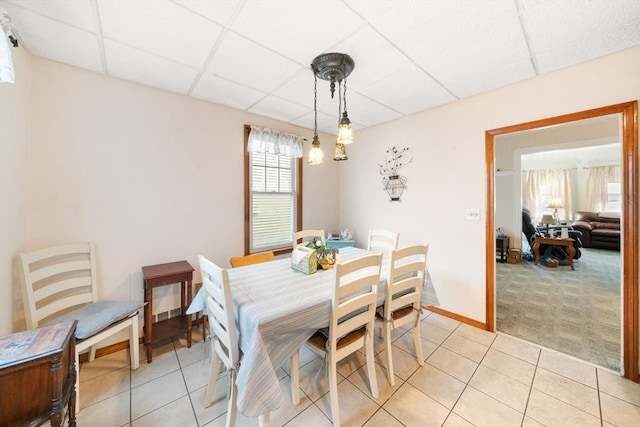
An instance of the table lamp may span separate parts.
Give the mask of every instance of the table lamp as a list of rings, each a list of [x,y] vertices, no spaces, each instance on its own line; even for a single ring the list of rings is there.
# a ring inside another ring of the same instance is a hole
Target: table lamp
[[[554,209],[553,215],[552,215],[555,222],[555,223],[559,223],[559,218],[558,209],[564,207],[561,199],[559,198],[553,198],[547,207],[547,208],[551,208]]]
[[[541,222],[542,223],[546,225],[546,237],[550,237],[549,230],[549,224],[554,224],[554,220],[555,221],[552,215],[543,215]]]

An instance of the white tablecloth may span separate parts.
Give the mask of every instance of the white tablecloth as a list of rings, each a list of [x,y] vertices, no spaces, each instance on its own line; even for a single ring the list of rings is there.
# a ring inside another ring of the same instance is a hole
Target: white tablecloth
[[[284,398],[275,372],[317,329],[328,326],[330,321],[330,303],[333,279],[333,270],[320,271],[310,276],[293,270],[288,258],[228,270],[231,290],[234,302],[234,312],[239,332],[239,345],[243,353],[236,383],[238,390],[238,409],[247,416],[254,417],[276,409],[282,404]],[[422,295],[422,303],[428,305],[438,305],[438,301],[428,273]],[[366,250],[354,248],[342,248],[339,253],[342,262],[367,254]],[[187,312],[194,313],[203,310],[205,306],[202,288],[194,299]],[[384,303],[384,283],[378,289],[378,304]],[[386,277],[387,264],[384,259],[381,277]]]

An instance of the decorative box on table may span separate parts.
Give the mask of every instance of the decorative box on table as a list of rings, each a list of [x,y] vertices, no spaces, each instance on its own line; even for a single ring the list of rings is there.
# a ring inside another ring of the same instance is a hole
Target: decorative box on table
[[[308,275],[316,273],[318,267],[316,250],[303,246],[299,246],[293,250],[291,258],[291,262],[292,268],[296,270],[304,273]]]

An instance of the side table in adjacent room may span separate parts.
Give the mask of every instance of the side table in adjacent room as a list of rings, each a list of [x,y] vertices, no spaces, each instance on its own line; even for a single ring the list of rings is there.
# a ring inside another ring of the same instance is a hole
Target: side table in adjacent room
[[[45,424],[49,420],[52,427],[62,426],[64,409],[68,408],[67,414],[70,426],[76,426],[75,411],[76,394],[75,387],[77,371],[75,361],[75,332],[78,321],[74,320],[0,337],[0,389],[2,393],[0,400],[0,426],[32,426]]]
[[[508,252],[509,240],[508,236],[496,236],[496,251],[499,252],[500,258],[500,262],[505,264],[507,256]]]
[[[153,342],[173,337],[185,332],[187,336],[187,348],[191,347],[192,330],[191,317],[186,311],[192,299],[192,281],[194,268],[186,261],[173,262],[142,267],[145,296],[144,316],[145,320],[144,329],[144,341],[147,357],[147,363],[152,363]],[[181,316],[174,317],[154,323],[152,322],[153,306],[153,288],[180,283]]]

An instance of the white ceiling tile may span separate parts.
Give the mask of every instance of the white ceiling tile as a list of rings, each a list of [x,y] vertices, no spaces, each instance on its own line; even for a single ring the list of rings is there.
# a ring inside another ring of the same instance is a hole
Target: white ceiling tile
[[[537,62],[539,73],[548,73],[563,68],[583,62],[640,44],[640,21],[620,26],[624,31],[620,31],[614,34],[607,36],[600,34],[594,34],[576,41],[548,51],[542,52],[537,55]]]
[[[616,8],[611,7],[611,1],[548,2],[529,7],[523,17],[524,28],[528,36],[540,73],[548,72],[640,44],[640,0],[626,1],[616,1]]]
[[[508,21],[517,22],[518,18],[515,3],[498,0],[435,0],[422,2],[416,1],[388,2],[386,10],[380,7],[369,8],[366,4],[355,2],[371,25],[383,33],[390,41],[414,60],[426,60],[430,57],[441,53],[457,45],[474,39],[479,34],[490,30],[493,26]]]
[[[337,122],[334,117],[328,115],[318,111],[318,132],[326,133],[330,134],[337,135]],[[301,116],[294,119],[290,121],[290,123],[301,127],[309,129],[312,133],[314,126],[314,118],[313,111],[310,111]],[[321,137],[321,143],[325,143],[324,142]]]
[[[354,123],[366,127],[371,126],[385,122],[402,117],[402,114],[391,109],[383,105],[356,93],[348,91],[347,96],[348,112],[350,120]]]
[[[310,65],[313,59],[318,55],[325,52],[364,25],[364,21],[342,2],[335,0],[310,0],[300,1],[278,0],[268,1],[250,1],[246,3],[232,26],[235,31],[265,46],[280,52],[285,56],[305,65]]]
[[[178,93],[186,94],[199,71],[179,63],[135,49],[129,46],[110,40],[105,40],[105,51],[110,75]]]
[[[249,112],[269,117],[288,122],[308,113],[311,109],[289,101],[272,96],[267,96],[248,110]]]
[[[385,105],[389,106],[406,115],[421,111],[456,100],[454,96],[432,79],[415,65],[410,64],[397,72],[378,81],[373,84],[359,90],[360,93]]]
[[[29,51],[34,55],[59,62],[99,72],[104,71],[99,51],[99,46],[97,36],[91,33],[61,23],[25,9],[14,7],[7,3],[6,8],[11,18],[13,24]]]
[[[528,48],[520,27],[517,23],[508,22],[480,35],[474,39],[460,44],[456,47],[424,61],[418,64],[437,81],[446,87],[455,95],[460,98],[472,95],[535,76],[534,70],[530,60]],[[509,80],[505,81],[500,80],[508,76]]]
[[[242,110],[247,109],[261,99],[266,96],[266,93],[246,87],[219,77],[204,73],[190,95],[200,99]]]
[[[71,3],[62,1],[42,0],[8,0],[6,3],[0,2],[2,6],[8,9],[10,16],[12,15],[11,6],[12,5],[29,10],[46,17],[81,29],[95,33],[97,32],[96,25],[92,10],[91,2],[88,0],[79,0]]]
[[[162,0],[148,1],[110,1],[100,0],[98,3],[104,37],[117,41],[178,62],[196,68],[201,68],[204,64],[222,30],[221,26],[183,8],[174,3]]]
[[[243,3],[237,0],[217,0],[213,1],[209,0],[174,0],[174,2],[219,24],[223,26],[228,26],[232,21],[238,9],[242,7]]]
[[[366,26],[335,47],[335,51],[348,53],[356,63],[353,71],[347,80],[348,86],[356,90],[393,73],[398,70],[411,64],[411,62],[406,56],[370,27]]]
[[[212,59],[207,68],[207,72],[262,91],[269,92],[280,86],[288,79],[300,71],[301,66],[290,60],[247,39],[232,32],[228,32]]]

